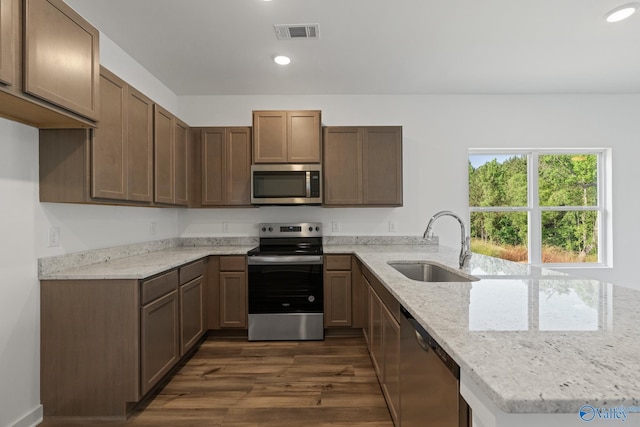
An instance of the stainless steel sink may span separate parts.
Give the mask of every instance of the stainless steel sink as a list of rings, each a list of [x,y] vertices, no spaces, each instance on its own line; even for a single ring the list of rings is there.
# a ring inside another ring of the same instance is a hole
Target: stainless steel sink
[[[418,262],[391,262],[388,264],[408,278],[413,280],[425,282],[471,282],[481,280],[477,277],[460,272],[454,272],[439,265],[431,262],[420,261]]]

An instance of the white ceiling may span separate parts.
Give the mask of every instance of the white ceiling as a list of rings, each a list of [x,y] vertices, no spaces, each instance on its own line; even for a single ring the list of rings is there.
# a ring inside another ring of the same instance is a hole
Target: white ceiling
[[[628,0],[274,0],[269,2],[261,0],[65,0],[74,8],[178,95],[301,94],[417,94],[440,93],[640,93],[640,12],[619,24],[607,24],[603,14]],[[273,24],[319,24],[319,40],[276,40]],[[289,55],[293,62],[287,67],[277,66],[271,59],[276,52]]]

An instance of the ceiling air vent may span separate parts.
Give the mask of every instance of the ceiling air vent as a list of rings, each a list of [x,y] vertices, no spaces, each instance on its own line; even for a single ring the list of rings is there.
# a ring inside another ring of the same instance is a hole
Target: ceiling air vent
[[[278,40],[301,39],[315,39],[319,38],[319,31],[318,24],[280,24],[274,26]]]

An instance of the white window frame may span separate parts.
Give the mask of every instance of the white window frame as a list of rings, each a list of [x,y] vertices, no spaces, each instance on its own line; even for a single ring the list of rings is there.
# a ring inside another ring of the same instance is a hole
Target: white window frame
[[[594,268],[611,267],[612,261],[612,248],[611,195],[612,191],[611,180],[611,148],[571,148],[555,149],[539,148],[537,149],[469,149],[469,156],[478,155],[523,155],[527,157],[527,206],[517,207],[469,207],[469,212],[526,212],[528,216],[528,255],[530,264],[552,268]],[[552,207],[540,206],[538,198],[538,175],[539,155],[550,155],[573,154],[594,154],[599,156],[597,175],[597,182],[598,194],[596,206],[570,206]],[[591,263],[542,263],[542,242],[541,217],[544,211],[568,211],[595,211],[599,212],[598,241],[598,261]],[[467,204],[469,186],[467,182]]]

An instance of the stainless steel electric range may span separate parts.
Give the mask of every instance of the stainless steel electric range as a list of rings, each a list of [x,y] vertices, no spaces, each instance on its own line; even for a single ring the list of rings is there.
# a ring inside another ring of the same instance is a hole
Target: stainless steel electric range
[[[324,340],[323,309],[323,272],[322,223],[266,223],[259,226],[259,246],[248,252],[248,337],[250,341],[267,340]]]

